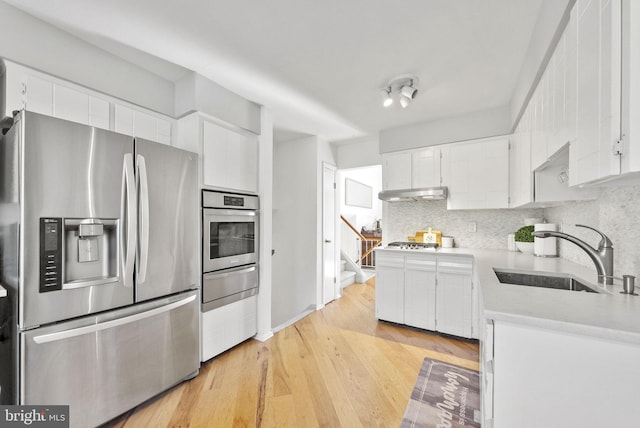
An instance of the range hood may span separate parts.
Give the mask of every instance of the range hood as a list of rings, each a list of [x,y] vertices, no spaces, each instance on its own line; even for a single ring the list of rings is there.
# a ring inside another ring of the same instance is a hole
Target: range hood
[[[391,202],[408,201],[431,200],[441,200],[447,198],[447,187],[430,187],[428,188],[393,190],[379,192],[378,197],[381,200]]]

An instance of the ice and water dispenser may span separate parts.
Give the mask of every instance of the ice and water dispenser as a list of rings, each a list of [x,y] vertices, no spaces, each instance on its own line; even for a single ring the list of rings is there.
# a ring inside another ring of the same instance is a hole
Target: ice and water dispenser
[[[40,292],[45,292],[70,288],[74,288],[113,282],[118,281],[118,220],[93,218],[85,219],[40,218]]]

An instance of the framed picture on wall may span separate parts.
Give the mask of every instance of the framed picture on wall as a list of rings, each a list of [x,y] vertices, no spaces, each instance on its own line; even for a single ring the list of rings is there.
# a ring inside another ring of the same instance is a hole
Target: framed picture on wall
[[[345,182],[345,205],[366,208],[372,209],[372,187],[346,177]]]

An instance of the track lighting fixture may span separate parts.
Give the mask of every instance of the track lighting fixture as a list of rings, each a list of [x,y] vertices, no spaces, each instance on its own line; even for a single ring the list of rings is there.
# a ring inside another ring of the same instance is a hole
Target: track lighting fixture
[[[386,107],[390,106],[394,100],[394,96],[399,99],[399,104],[405,109],[416,96],[418,91],[417,87],[418,78],[412,75],[402,75],[390,80],[387,84],[387,86],[380,90],[383,101],[383,106]]]

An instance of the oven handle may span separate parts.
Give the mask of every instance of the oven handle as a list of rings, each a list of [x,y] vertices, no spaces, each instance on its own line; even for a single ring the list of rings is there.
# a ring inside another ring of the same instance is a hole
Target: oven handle
[[[223,216],[253,217],[257,217],[258,210],[253,210],[231,209],[227,209],[209,208],[203,207],[203,211],[205,216],[214,216],[218,215]]]
[[[227,277],[232,275],[239,274],[243,274],[252,272],[256,270],[256,265],[253,265],[249,267],[242,267],[227,269],[223,271],[219,272],[215,272],[209,273],[203,275],[203,280],[210,280]]]

